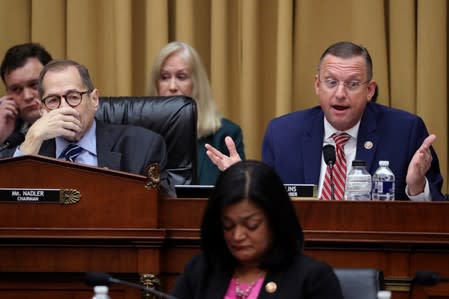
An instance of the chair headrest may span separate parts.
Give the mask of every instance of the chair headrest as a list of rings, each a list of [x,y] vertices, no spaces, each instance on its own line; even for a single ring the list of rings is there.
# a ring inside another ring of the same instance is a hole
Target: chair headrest
[[[384,283],[383,272],[379,270],[370,268],[334,268],[334,271],[339,280],[344,298],[347,299],[354,299],[358,298],[371,299],[377,299],[377,294],[379,290],[384,289]]]
[[[195,101],[188,97],[182,96],[166,97],[156,96],[130,97],[100,97],[99,106],[96,113],[96,119],[105,123],[116,124],[133,125],[143,127],[151,130],[161,135],[165,140],[168,155],[167,164],[167,169],[174,185],[190,184],[194,184],[196,179],[197,149],[197,111]]]

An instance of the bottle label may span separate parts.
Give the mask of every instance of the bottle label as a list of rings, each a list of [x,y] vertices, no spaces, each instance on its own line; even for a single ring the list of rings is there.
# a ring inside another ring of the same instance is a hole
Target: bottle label
[[[390,181],[376,181],[378,182],[373,182],[373,189],[372,196],[373,200],[394,200],[395,184],[394,182]]]
[[[383,194],[390,193],[394,193],[394,182],[388,182],[382,181],[384,182],[376,182],[375,191],[377,193]]]
[[[370,192],[371,190],[371,182],[369,181],[349,181],[349,179],[346,183],[346,190],[352,192]]]

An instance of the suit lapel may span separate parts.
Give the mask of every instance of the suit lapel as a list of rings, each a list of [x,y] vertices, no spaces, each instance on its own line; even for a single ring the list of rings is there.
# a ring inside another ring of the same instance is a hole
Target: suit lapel
[[[303,163],[304,167],[303,170],[305,182],[310,183],[318,184],[319,180],[321,164],[321,150],[323,141],[324,127],[324,115],[321,110],[313,116],[310,126],[302,140],[302,150],[304,157]]]
[[[120,170],[121,160],[121,153],[117,152],[113,152],[112,149],[115,143],[114,135],[113,137],[107,128],[102,122],[96,121],[96,135],[97,153],[98,167],[102,167],[111,169]]]
[[[224,298],[224,296],[226,292],[230,282],[232,275],[227,272],[225,272],[219,271],[221,272],[216,272],[216,275],[211,275],[210,279],[208,283],[207,290],[204,298],[209,299]]]
[[[366,108],[360,124],[357,141],[356,160],[364,160],[366,164],[366,168],[369,172],[373,166],[374,158],[377,148],[380,137],[376,130],[377,125],[376,118],[376,113],[374,110],[374,104],[368,104]]]
[[[53,139],[47,140],[46,140],[43,142],[39,151],[39,155],[55,158],[59,158],[57,157],[56,156],[56,143],[54,137]]]
[[[210,143],[209,141],[205,141],[204,138],[203,138],[198,141],[197,156],[198,161],[197,178],[198,183],[204,170],[205,164],[205,159],[209,159],[206,154],[205,143]]]

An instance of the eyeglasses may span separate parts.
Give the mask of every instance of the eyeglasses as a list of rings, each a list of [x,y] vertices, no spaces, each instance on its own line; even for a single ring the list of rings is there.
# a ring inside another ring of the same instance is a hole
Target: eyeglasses
[[[358,80],[344,81],[340,81],[333,79],[329,78],[324,80],[325,81],[320,80],[320,82],[323,82],[326,88],[330,90],[333,90],[337,88],[341,84],[339,83],[343,83],[345,89],[350,92],[354,92],[359,90],[361,86],[370,82],[372,80],[368,80],[364,82],[356,81]]]
[[[59,108],[61,104],[62,98],[64,98],[64,99],[68,105],[74,108],[81,104],[82,98],[83,95],[89,93],[89,91],[85,91],[81,92],[77,91],[70,91],[63,95],[51,95],[46,97],[42,99],[42,103],[44,104],[47,109],[52,110]]]

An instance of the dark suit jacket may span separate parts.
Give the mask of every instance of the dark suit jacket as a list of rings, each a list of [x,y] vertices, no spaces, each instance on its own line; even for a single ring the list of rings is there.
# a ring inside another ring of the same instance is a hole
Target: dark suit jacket
[[[153,163],[159,163],[161,172],[161,188],[170,196],[175,196],[174,188],[168,178],[168,174],[165,168],[167,156],[164,139],[159,135],[151,131],[144,128],[131,126],[105,124],[97,120],[96,125],[97,151],[98,167],[100,167],[138,174],[146,176],[147,167]],[[51,139],[43,142],[39,154],[44,156],[55,157],[56,153],[56,148],[55,139]]]
[[[412,157],[428,135],[425,125],[421,118],[407,112],[370,102],[366,108],[360,124],[357,140],[356,159],[365,161],[368,172],[372,175],[377,168],[379,160],[390,160],[390,167],[395,175],[396,182],[395,187],[395,199],[404,200],[408,199],[405,193],[407,168]],[[265,134],[262,150],[262,160],[274,167],[284,183],[293,183],[298,184],[305,183],[318,185],[320,173],[324,130],[324,115],[322,109],[318,106],[313,108],[288,114],[275,119],[270,122]],[[440,172],[438,159],[435,151],[431,148],[433,159],[431,167],[426,175],[433,200],[444,200],[441,190],[443,180]],[[372,148],[365,148],[365,143],[369,141],[373,143]]]
[[[25,123],[19,118],[17,118],[15,128],[13,132],[9,137],[17,132],[22,132],[24,136],[25,136],[28,130],[29,126],[30,125]],[[0,153],[0,158],[6,158],[13,157],[15,151],[17,147],[15,144],[12,148],[6,148],[2,151]],[[4,145],[3,143],[2,146]]]
[[[281,271],[269,271],[266,276],[258,297],[260,299],[294,299],[342,299],[341,289],[338,279],[330,266],[306,256],[297,256],[294,261]],[[232,272],[221,271],[215,270],[207,271],[205,259],[203,255],[198,255],[189,261],[176,283],[172,294],[179,299],[215,299],[224,297],[232,276]],[[277,286],[275,293],[268,293],[265,289],[266,284],[273,281]]]
[[[220,171],[216,165],[212,163],[206,154],[205,144],[207,143],[216,148],[225,155],[230,155],[224,140],[226,136],[230,136],[234,141],[238,152],[242,159],[245,159],[243,139],[242,129],[236,124],[227,119],[223,118],[222,121],[222,126],[216,133],[198,140],[198,169],[197,167],[198,175],[198,184],[203,185],[215,185],[215,183]]]

